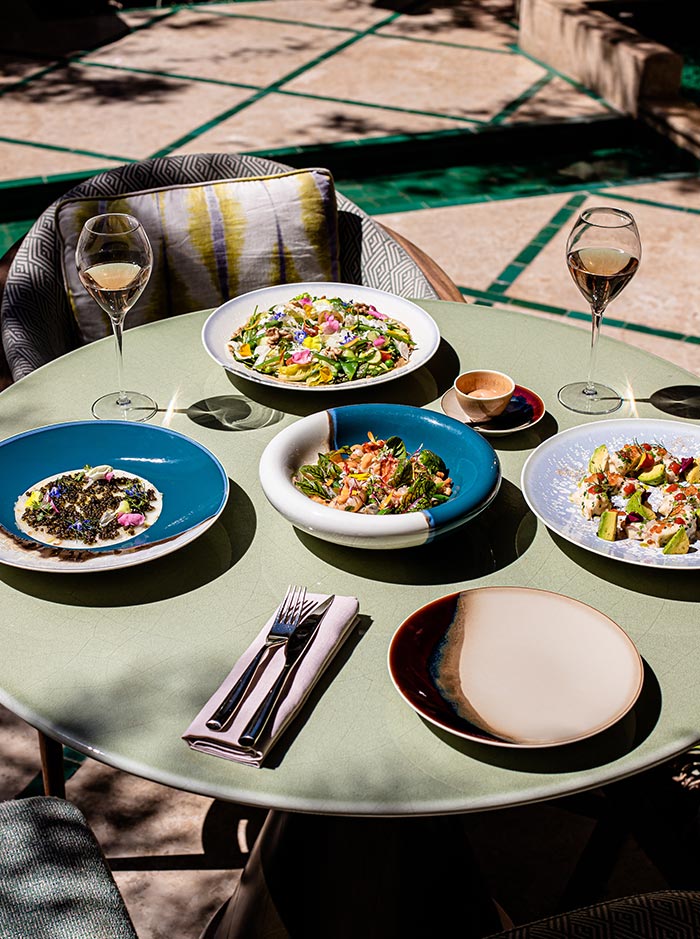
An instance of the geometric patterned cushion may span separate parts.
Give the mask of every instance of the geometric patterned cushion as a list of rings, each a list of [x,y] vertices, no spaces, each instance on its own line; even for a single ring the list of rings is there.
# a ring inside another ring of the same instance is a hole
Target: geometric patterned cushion
[[[36,221],[24,238],[10,269],[2,298],[1,339],[13,379],[18,380],[55,358],[84,344],[67,297],[62,272],[62,250],[56,222],[57,210],[64,201],[79,198],[109,199],[124,193],[142,191],[153,187],[176,186],[230,178],[272,175],[291,170],[289,166],[257,156],[229,153],[201,153],[148,159],[117,166],[86,179],[49,206]],[[437,299],[437,293],[413,258],[368,214],[336,190],[339,252],[343,282],[374,287],[407,298]],[[134,322],[128,314],[125,323],[127,330]]]
[[[580,939],[662,939],[698,939],[700,935],[700,892],[675,890],[666,890],[612,900],[554,916],[496,934],[488,939]]]
[[[34,797],[0,803],[0,938],[5,939],[127,939],[138,939],[124,903],[100,848],[82,813],[71,802],[51,797]]]
[[[75,262],[76,245],[83,225],[90,217],[107,212],[131,214],[142,223],[153,248],[153,270],[147,286],[128,318],[131,327],[182,313],[217,306],[236,295],[267,285],[304,281],[339,281],[339,273],[336,196],[331,173],[324,169],[306,169],[265,176],[230,179],[155,188],[122,194],[108,199],[91,197],[60,202],[57,212],[58,233],[61,243],[63,280],[82,340],[89,342],[112,333],[109,319],[81,285]]]

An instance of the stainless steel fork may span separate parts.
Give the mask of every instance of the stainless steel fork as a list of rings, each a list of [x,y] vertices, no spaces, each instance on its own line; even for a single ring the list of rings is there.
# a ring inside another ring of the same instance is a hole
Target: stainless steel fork
[[[302,619],[314,606],[314,601],[306,600],[306,588],[290,585],[279,607],[263,644],[236,683],[205,724],[208,728],[215,731],[222,731],[226,727],[253,678],[264,655],[272,647],[284,645],[291,634]]]

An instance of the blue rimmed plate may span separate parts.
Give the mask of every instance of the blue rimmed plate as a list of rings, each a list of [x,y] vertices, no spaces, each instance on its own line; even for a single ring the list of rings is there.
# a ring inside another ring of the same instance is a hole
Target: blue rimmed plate
[[[187,436],[163,427],[119,421],[82,421],[51,425],[26,432],[0,442],[0,524],[12,537],[0,537],[0,562],[24,569],[78,572],[106,570],[130,566],[171,552],[193,540],[214,523],[223,510],[228,497],[229,481],[223,466],[210,451]],[[16,526],[14,508],[18,496],[37,481],[86,464],[95,465],[108,464],[147,479],[163,494],[162,512],[153,525],[118,547],[85,548],[79,551],[80,563],[70,557],[71,549],[60,551],[51,548],[27,550],[28,539]]]
[[[309,415],[281,431],[268,445],[262,455],[259,469],[262,488],[271,504],[296,527],[324,540],[353,547],[376,549],[402,548],[420,545],[467,522],[485,509],[497,495],[501,480],[500,462],[492,446],[472,429],[453,419],[433,411],[405,405],[369,404],[339,407]],[[316,462],[319,453],[367,441],[369,431],[378,439],[397,436],[402,438],[409,453],[422,447],[432,450],[442,458],[453,481],[453,494],[446,502],[431,509],[395,515],[374,515],[346,512],[317,503],[299,491],[292,483],[292,476],[302,464]]]
[[[628,539],[611,542],[597,537],[597,521],[585,520],[578,505],[569,498],[576,489],[581,478],[587,473],[588,461],[597,446],[604,444],[612,451],[634,441],[660,444],[677,456],[697,456],[700,452],[700,425],[660,419],[629,418],[595,421],[567,429],[546,440],[531,453],[523,467],[521,478],[522,492],[531,510],[549,529],[568,541],[591,552],[631,564],[668,569],[700,569],[700,542],[692,543],[690,553],[679,555],[664,555],[660,549],[642,546],[641,542]]]

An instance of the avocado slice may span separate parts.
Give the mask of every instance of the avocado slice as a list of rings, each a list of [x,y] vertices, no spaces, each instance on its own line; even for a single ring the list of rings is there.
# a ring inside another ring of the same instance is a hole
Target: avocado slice
[[[696,483],[700,482],[700,466],[696,463],[693,467],[689,469],[685,475],[686,481],[690,483]]]
[[[687,554],[690,546],[690,543],[685,528],[680,528],[665,545],[663,549],[663,553],[668,555]]]
[[[589,460],[588,469],[591,474],[605,471],[608,463],[609,454],[605,444],[601,444],[594,450]]]
[[[612,510],[605,510],[601,515],[597,534],[599,538],[611,542],[616,540],[617,532],[617,521],[618,515],[616,511]]]
[[[639,514],[643,519],[651,520],[655,518],[655,514],[653,510],[642,501],[642,492],[638,489],[629,499],[626,504],[625,509],[628,514]]]
[[[638,476],[639,481],[648,485],[660,485],[666,481],[666,471],[663,462],[655,465],[652,469],[642,473]]]

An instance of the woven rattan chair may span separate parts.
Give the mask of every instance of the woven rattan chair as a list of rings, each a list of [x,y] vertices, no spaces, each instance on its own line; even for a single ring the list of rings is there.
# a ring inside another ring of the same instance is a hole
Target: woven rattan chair
[[[26,235],[0,262],[0,291],[3,287],[3,268],[5,273],[0,320],[3,348],[0,352],[0,388],[81,344],[64,286],[56,221],[57,208],[64,200],[82,197],[110,197],[160,186],[174,186],[220,179],[268,175],[292,169],[281,164],[257,157],[218,153],[158,158],[123,165],[91,177],[68,192],[45,210]],[[461,300],[460,292],[443,271],[412,243],[380,225],[347,198],[337,192],[341,273],[345,282],[363,284],[415,299],[430,298]]]

